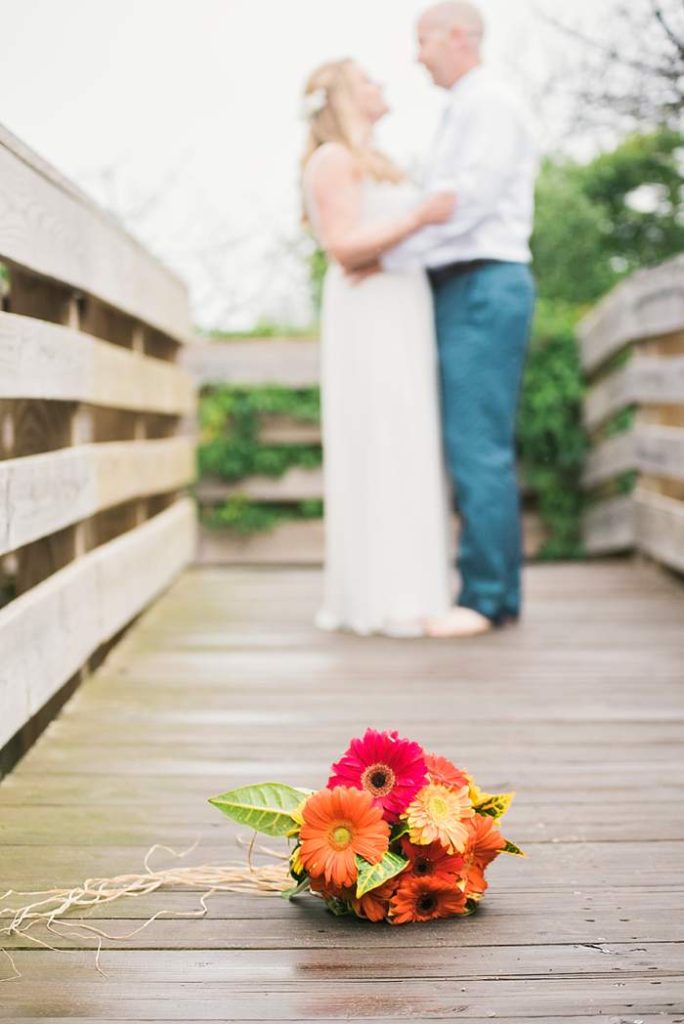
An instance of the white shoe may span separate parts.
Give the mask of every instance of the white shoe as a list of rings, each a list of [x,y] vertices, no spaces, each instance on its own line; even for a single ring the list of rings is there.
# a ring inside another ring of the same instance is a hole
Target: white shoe
[[[426,622],[425,629],[426,635],[433,638],[465,638],[485,634],[493,629],[493,623],[489,618],[472,609],[460,606],[456,606],[444,615],[430,619]]]

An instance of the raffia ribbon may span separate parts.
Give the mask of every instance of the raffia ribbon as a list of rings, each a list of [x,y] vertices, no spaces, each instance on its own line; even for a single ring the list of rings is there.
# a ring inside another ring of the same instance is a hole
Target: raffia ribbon
[[[154,871],[150,866],[150,860],[157,851],[163,851],[180,860],[196,850],[198,842],[181,852],[159,844],[153,845],[144,857],[143,872],[104,878],[86,879],[80,886],[25,892],[10,889],[0,896],[0,920],[8,918],[8,923],[0,928],[0,936],[17,936],[56,952],[64,952],[29,931],[40,925],[61,938],[71,935],[96,938],[98,942],[95,964],[98,971],[106,976],[100,965],[100,956],[103,939],[124,940],[134,937],[160,917],[183,918],[202,918],[208,913],[207,900],[214,893],[227,892],[277,896],[292,885],[287,863],[289,855],[263,847],[256,847],[257,852],[273,858],[277,862],[257,866],[253,865],[254,839],[248,844],[238,838],[241,845],[248,845],[247,864],[204,865],[193,867],[174,867]],[[87,910],[113,902],[124,897],[137,897],[172,888],[203,889],[198,898],[199,906],[195,911],[174,911],[162,908],[128,934],[114,936],[86,922],[82,919],[65,920],[66,915],[78,909]],[[13,973],[0,981],[10,981],[21,977],[10,951],[0,945],[0,951],[10,963]],[[3,905],[13,897],[33,898],[20,906]]]

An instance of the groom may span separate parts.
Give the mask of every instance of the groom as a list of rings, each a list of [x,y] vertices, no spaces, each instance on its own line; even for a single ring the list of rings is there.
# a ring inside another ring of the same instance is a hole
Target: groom
[[[462,584],[457,606],[429,626],[433,636],[472,636],[519,617],[521,600],[520,583],[522,555],[520,513],[515,454],[515,419],[534,302],[534,283],[529,269],[536,155],[528,117],[505,85],[499,84],[482,64],[481,50],[484,28],[481,14],[471,3],[460,0],[437,4],[425,12],[418,22],[419,59],[438,86],[448,92],[448,102],[428,164],[425,190],[455,190],[457,201],[452,221],[425,229],[389,252],[381,262],[386,270],[400,270],[417,262],[427,266],[433,291],[440,365],[443,432],[448,468],[456,492],[462,524],[458,560]]]

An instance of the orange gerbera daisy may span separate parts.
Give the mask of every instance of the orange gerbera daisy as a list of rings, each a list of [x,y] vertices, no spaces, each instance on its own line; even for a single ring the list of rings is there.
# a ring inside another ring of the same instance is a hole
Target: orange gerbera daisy
[[[430,780],[433,783],[459,789],[469,785],[469,777],[465,772],[458,768],[450,761],[446,758],[438,755],[428,754],[425,758]]]
[[[311,891],[317,893],[327,900],[335,899],[344,902],[349,903],[355,895],[355,887],[343,887],[325,881],[324,877],[312,877],[308,880]]]
[[[438,784],[428,784],[417,795],[407,809],[405,816],[409,826],[409,837],[411,842],[417,845],[427,845],[438,840],[451,853],[464,850],[469,834],[463,821],[474,815],[467,784],[457,790]]]
[[[447,917],[464,913],[466,909],[466,898],[464,893],[456,888],[453,879],[440,878],[427,876],[422,878],[408,877],[400,883],[395,894],[390,901],[390,919],[393,924],[402,924],[412,922],[422,922],[434,919]]]
[[[389,826],[383,818],[383,808],[375,804],[373,798],[367,791],[344,787],[319,790],[307,800],[302,810],[303,823],[300,832],[300,859],[311,878],[323,876],[327,882],[340,886],[352,886],[358,878],[355,858],[357,854],[372,864],[379,862],[388,850]]]
[[[465,895],[474,899],[480,899],[487,887],[484,873],[487,867],[499,854],[506,845],[506,841],[491,817],[476,814],[466,823],[469,835],[464,854],[463,875],[466,881]]]
[[[358,899],[352,898],[352,905],[355,913],[359,916],[373,922],[378,922],[387,917],[389,910],[389,903],[397,888],[399,878],[395,877],[368,892]]]

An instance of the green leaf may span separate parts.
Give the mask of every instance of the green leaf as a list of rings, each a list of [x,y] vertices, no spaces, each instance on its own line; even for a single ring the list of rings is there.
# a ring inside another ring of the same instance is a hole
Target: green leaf
[[[360,898],[366,893],[378,887],[401,872],[408,863],[407,859],[389,850],[378,864],[371,864],[357,854],[356,859],[358,874],[356,892],[356,898]]]
[[[390,839],[390,845],[409,833],[410,829],[407,822],[398,822],[391,828]]]
[[[309,885],[309,881],[308,876],[305,876],[298,884],[286,890],[283,890],[280,894],[281,898],[288,900],[290,900],[295,896],[308,889]]]
[[[209,799],[209,802],[238,823],[270,836],[284,836],[299,826],[291,814],[303,801],[303,792],[286,784],[267,782],[239,788]]]
[[[502,848],[501,852],[506,853],[517,856],[523,857],[527,856],[519,847],[510,841],[506,840],[506,845]]]
[[[489,816],[497,820],[504,816],[509,809],[515,793],[489,794],[481,794],[481,801],[474,805],[474,809],[481,815]]]

